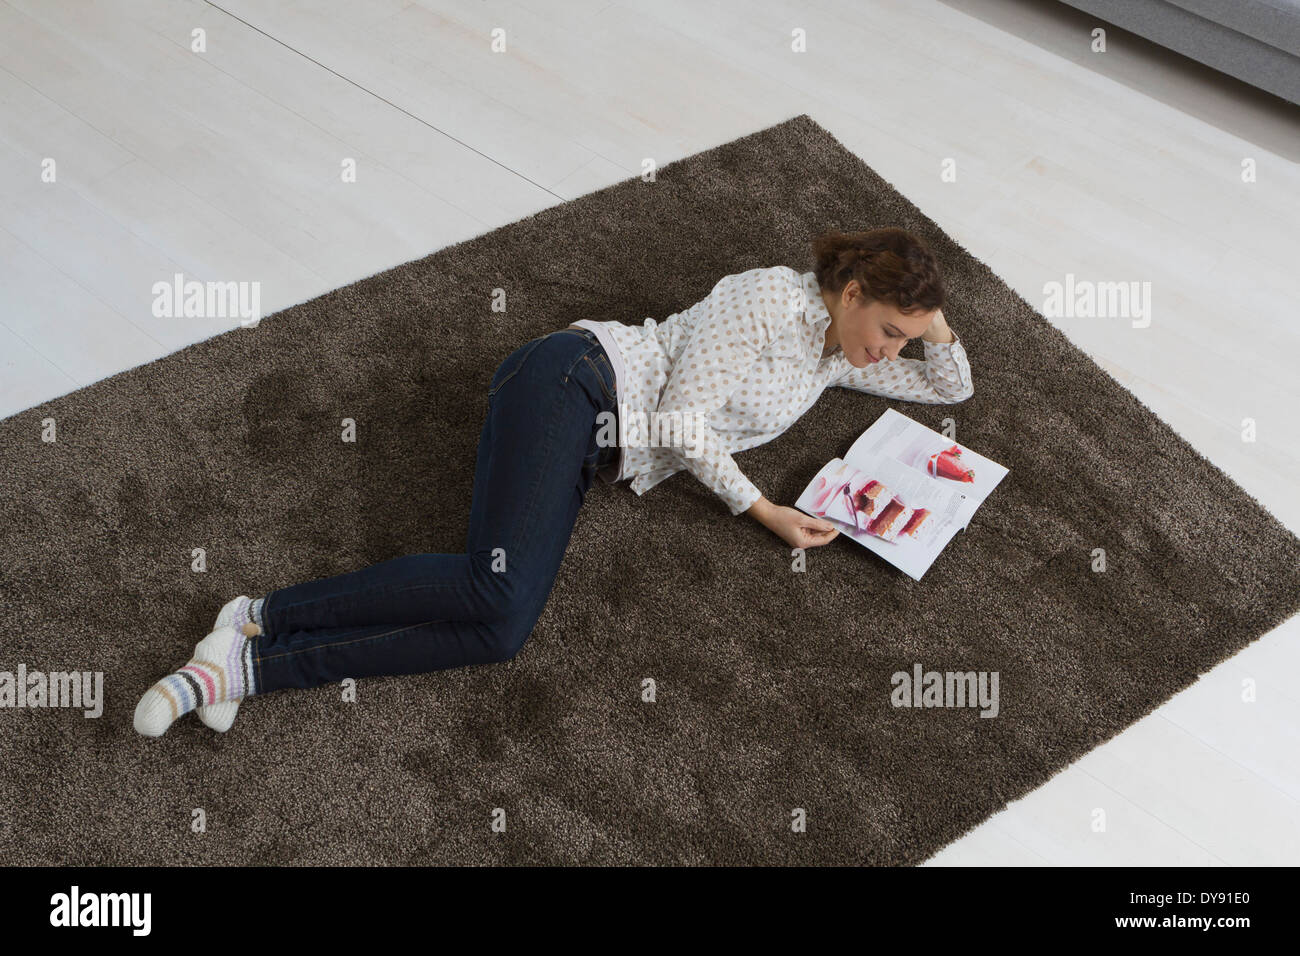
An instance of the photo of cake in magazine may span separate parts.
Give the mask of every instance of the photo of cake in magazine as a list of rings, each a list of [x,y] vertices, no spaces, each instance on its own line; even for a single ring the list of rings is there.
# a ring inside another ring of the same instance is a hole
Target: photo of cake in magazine
[[[956,533],[968,527],[972,516],[1009,470],[890,408],[857,439],[843,458],[835,458],[822,468],[796,501],[796,507],[808,514],[836,522],[842,532],[918,581]]]

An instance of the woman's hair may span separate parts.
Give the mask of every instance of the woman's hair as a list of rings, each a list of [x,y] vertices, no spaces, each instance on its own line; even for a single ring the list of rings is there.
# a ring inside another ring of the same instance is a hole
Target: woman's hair
[[[947,298],[934,256],[919,238],[901,228],[883,227],[854,233],[829,230],[814,240],[815,274],[822,290],[834,294],[841,293],[851,279],[857,279],[869,301],[882,301],[893,305],[905,314],[924,313],[942,308]]]

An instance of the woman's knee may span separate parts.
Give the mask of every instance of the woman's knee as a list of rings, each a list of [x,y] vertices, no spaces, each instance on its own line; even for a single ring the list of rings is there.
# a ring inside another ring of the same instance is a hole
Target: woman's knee
[[[530,637],[535,621],[528,619],[527,615],[517,615],[486,622],[491,650],[495,661],[504,662],[513,659],[519,652]]]
[[[492,611],[483,622],[494,658],[499,661],[506,661],[515,657],[527,641],[540,614],[540,610],[534,601],[526,600],[521,591],[512,591],[508,600],[494,605]]]
[[[471,560],[472,574],[483,610],[481,621],[486,630],[494,659],[504,661],[515,657],[530,635],[540,611],[536,604],[535,589],[529,586],[521,567],[512,574],[508,562],[495,565],[490,556],[481,555]]]
[[[508,612],[523,601],[527,586],[527,570],[502,547],[488,550],[480,550],[469,553],[469,578],[476,601],[482,609],[482,616],[486,618]]]

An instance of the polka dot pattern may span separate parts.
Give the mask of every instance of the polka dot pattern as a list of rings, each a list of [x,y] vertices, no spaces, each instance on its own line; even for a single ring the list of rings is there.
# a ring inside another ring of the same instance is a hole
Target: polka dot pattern
[[[606,480],[632,479],[631,488],[639,495],[685,468],[720,497],[734,515],[746,511],[762,494],[737,467],[732,455],[776,438],[814,404],[825,388],[835,385],[877,395],[924,403],[959,402],[973,394],[969,364],[960,340],[947,344],[924,342],[925,360],[888,359],[859,370],[848,363],[839,349],[823,357],[825,334],[831,320],[814,274],[776,265],[723,277],[704,300],[659,322],[647,317],[640,327],[616,322],[577,322],[595,331],[608,351],[613,346],[619,353],[614,364],[621,413],[646,422],[651,412],[704,416],[699,434],[674,434],[675,444],[626,443],[617,476]]]

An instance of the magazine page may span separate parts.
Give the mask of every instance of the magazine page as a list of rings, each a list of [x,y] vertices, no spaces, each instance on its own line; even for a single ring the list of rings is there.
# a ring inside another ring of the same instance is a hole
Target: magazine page
[[[966,499],[957,491],[943,487],[922,474],[891,459],[862,453],[854,463],[836,457],[819,471],[794,504],[808,514],[834,521],[842,533],[885,559],[918,581],[962,525],[962,517]]]
[[[1009,472],[1007,468],[981,455],[892,409],[887,409],[854,443],[844,457],[847,461],[857,463],[872,457],[888,457],[927,476],[939,485],[953,489],[963,498],[960,507],[960,528],[966,528],[976,510]]]

